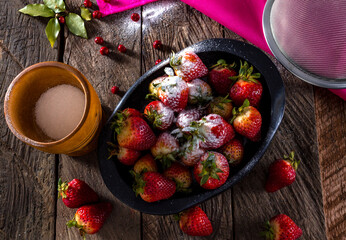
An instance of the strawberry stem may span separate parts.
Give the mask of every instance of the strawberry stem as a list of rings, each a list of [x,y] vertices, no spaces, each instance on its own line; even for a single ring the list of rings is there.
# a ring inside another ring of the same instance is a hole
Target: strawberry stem
[[[61,195],[63,197],[61,198],[65,198],[67,197],[66,192],[68,188],[68,183],[66,182],[62,182],[61,178],[59,178],[58,185],[58,190],[59,194],[58,195],[58,199]]]
[[[245,99],[243,103],[243,105],[238,108],[234,107],[232,110],[232,114],[233,116],[229,122],[232,124],[233,124],[233,122],[237,116],[243,112],[245,108],[250,106],[250,103],[248,99]]]
[[[202,161],[202,167],[203,165],[202,172],[198,175],[201,177],[200,184],[201,186],[205,184],[208,181],[209,177],[219,180],[219,175],[218,177],[217,173],[224,172],[216,166],[216,161],[215,156],[213,153],[209,153],[209,154],[206,160]]]
[[[300,160],[298,160],[294,159],[295,154],[294,151],[291,151],[289,155],[287,156],[288,155],[284,155],[284,160],[288,161],[295,170],[296,171],[300,163]]]
[[[260,233],[260,236],[265,238],[267,240],[273,240],[274,238],[274,231],[272,227],[271,226],[269,221],[268,220],[265,224],[264,229],[265,230]]]

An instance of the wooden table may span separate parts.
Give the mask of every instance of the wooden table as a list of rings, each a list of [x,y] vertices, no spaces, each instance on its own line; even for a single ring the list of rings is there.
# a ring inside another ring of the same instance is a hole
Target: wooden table
[[[260,162],[248,176],[229,190],[203,203],[202,207],[212,221],[215,233],[207,239],[257,239],[263,222],[278,213],[286,213],[302,228],[304,233],[302,239],[345,239],[346,230],[345,217],[346,136],[345,131],[346,115],[345,102],[327,90],[312,86],[296,78],[272,58],[280,71],[286,87],[286,109],[284,119],[266,153]],[[177,51],[199,41],[210,38],[231,38],[243,41],[245,40],[209,18],[179,1],[162,1],[86,23],[90,39],[86,40],[72,35],[65,28],[55,46],[52,50],[45,35],[46,19],[30,17],[17,12],[26,4],[42,1],[0,0],[0,49],[1,73],[0,77],[1,113],[6,90],[13,78],[26,67],[38,62],[51,60],[64,62],[80,70],[90,81],[98,93],[105,111],[109,114],[122,97],[111,94],[110,89],[115,83],[123,93],[144,73],[153,66],[157,58],[166,59],[172,50]],[[66,208],[57,197],[57,180],[61,177],[64,181],[78,178],[86,180],[104,199],[112,202],[115,210],[100,232],[89,239],[192,239],[182,233],[172,216],[152,216],[130,209],[115,198],[104,185],[99,170],[95,152],[83,157],[73,158],[63,155],[52,155],[41,152],[27,146],[15,138],[8,128],[2,114],[0,129],[0,239],[80,239],[76,229],[67,229],[65,222],[73,217],[75,210]],[[296,182],[291,186],[273,194],[267,194],[263,188],[269,163],[293,149],[302,161]],[[93,40],[97,36],[102,36],[112,50],[109,57],[99,55],[100,46],[95,44]],[[77,12],[81,0],[68,0],[67,5],[70,10]],[[157,39],[161,40],[165,46],[161,51],[153,49],[152,44]],[[118,53],[114,48],[119,44],[124,44],[128,50],[126,54]],[[133,12],[141,13],[141,20],[137,23],[131,21],[130,16]]]

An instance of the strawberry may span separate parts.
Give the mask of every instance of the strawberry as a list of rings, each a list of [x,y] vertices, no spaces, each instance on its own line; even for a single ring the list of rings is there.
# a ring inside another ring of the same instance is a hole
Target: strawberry
[[[214,114],[209,114],[197,122],[192,122],[190,126],[182,129],[183,133],[195,135],[199,140],[199,144],[201,148],[206,149],[215,149],[220,147],[234,138],[235,134],[232,126],[223,119],[220,115]]]
[[[208,189],[215,189],[219,187],[225,183],[229,175],[229,165],[227,159],[220,153],[209,151],[204,154],[201,158],[199,162],[195,166],[193,172],[196,180],[203,188]]]
[[[157,86],[168,76],[166,75],[159,77],[153,80],[149,85],[149,94],[147,94],[146,99],[152,99],[157,100],[158,98],[157,90],[158,88]]]
[[[159,101],[153,101],[146,106],[144,111],[144,115],[148,120],[148,121],[152,123],[154,128],[156,128],[160,130],[164,130],[168,129],[171,125],[173,121],[174,117],[174,111]]]
[[[197,78],[187,83],[189,89],[188,102],[188,103],[193,104],[195,104],[204,105],[212,100],[212,90],[208,83]]]
[[[191,236],[207,236],[212,234],[213,230],[211,223],[204,211],[199,207],[195,206],[191,208],[187,210],[186,210],[179,214],[179,225],[181,230],[185,233]]]
[[[59,195],[61,195],[64,203],[67,207],[72,208],[76,208],[88,203],[98,202],[99,198],[97,194],[88,184],[83,181],[78,179],[74,179],[68,183],[66,182],[62,182],[60,178],[58,182],[58,187]]]
[[[170,64],[171,66],[174,70],[177,76],[181,77],[184,81],[188,82],[194,79],[202,77],[208,74],[208,69],[204,64],[200,58],[194,52],[188,51],[186,51],[178,55],[173,54],[170,60]]]
[[[135,164],[136,160],[140,157],[141,153],[140,151],[130,149],[118,146],[112,143],[108,142],[109,145],[112,146],[112,149],[109,149],[110,155],[108,158],[109,159],[113,157],[113,156],[117,156],[117,158],[122,164],[130,166]]]
[[[176,191],[176,187],[175,182],[165,177],[161,174],[156,172],[145,172],[141,175],[134,172],[135,171],[129,171],[135,179],[135,184],[133,185],[133,189],[137,197],[138,193],[144,201],[149,202],[155,202],[161,200],[170,198]]]
[[[188,168],[177,162],[173,162],[172,165],[163,172],[163,175],[169,179],[175,181],[176,185],[176,191],[179,192],[187,192],[192,183],[192,177],[190,172]]]
[[[140,151],[149,149],[154,145],[156,141],[156,137],[152,130],[146,122],[145,120],[137,116],[127,116],[127,112],[119,112],[115,114],[115,119],[111,126],[115,131],[117,140],[120,147],[128,148],[134,150]]]
[[[229,78],[237,75],[237,73],[234,69],[235,65],[235,61],[231,64],[227,64],[225,60],[221,59],[217,61],[217,64],[213,65],[211,70],[208,75],[208,80],[213,88],[217,94],[224,96],[228,93],[230,89],[233,82],[234,81]]]
[[[232,116],[232,112],[233,106],[230,99],[229,100],[228,95],[224,96],[226,97],[217,97],[212,100],[209,105],[207,110],[209,114],[217,114],[224,118],[226,121],[230,119]]]
[[[253,73],[253,66],[249,66],[245,60],[244,64],[240,60],[241,65],[238,76],[230,77],[233,81],[236,81],[231,88],[229,93],[232,100],[236,106],[240,106],[247,98],[249,101],[251,106],[258,107],[262,95],[263,89],[262,84],[256,79],[260,78],[261,74],[259,73]]]
[[[184,165],[193,167],[200,159],[202,155],[206,152],[205,149],[201,148],[198,143],[191,141],[189,141],[185,143],[180,150],[181,158],[180,160]]]
[[[148,153],[139,159],[135,164],[133,168],[134,172],[140,174],[143,172],[156,172],[158,171],[156,163],[153,157],[150,153]]]
[[[294,152],[292,151],[289,155],[289,156],[284,155],[284,159],[281,159],[277,160],[270,165],[269,170],[269,175],[265,186],[265,190],[268,192],[274,192],[293,183],[295,181],[296,175],[296,171],[300,162],[299,160],[295,160],[294,157]]]
[[[244,147],[242,143],[243,142],[238,139],[234,138],[229,142],[224,145],[221,150],[221,152],[227,159],[230,165],[231,166],[235,166],[239,165],[243,158],[244,152]]]
[[[176,138],[171,135],[171,134],[167,132],[162,132],[159,136],[156,143],[150,149],[152,154],[155,158],[156,159],[160,160],[164,169],[170,166],[172,161],[175,161],[177,155],[179,151],[179,144]]]
[[[276,216],[275,216],[269,220],[266,224],[265,228],[266,230],[260,234],[268,240],[295,240],[301,237],[302,235],[302,231],[294,222],[291,218],[284,214],[280,214]]]
[[[131,108],[127,108],[123,110],[122,113],[123,114],[127,117],[142,117],[142,115],[138,110]]]
[[[102,202],[97,204],[89,205],[85,205],[79,208],[78,209],[75,214],[74,219],[65,224],[69,227],[75,227],[79,229],[81,235],[85,240],[85,234],[95,234],[100,230],[112,211],[112,204],[108,202]]]
[[[204,110],[200,108],[194,108],[190,109],[185,109],[179,113],[177,117],[176,122],[177,127],[182,128],[190,126],[191,122],[196,121],[198,121],[204,114]]]
[[[262,122],[262,118],[260,112],[255,108],[251,106],[249,106],[250,104],[248,100],[246,99],[241,107],[237,108],[233,108],[232,112],[233,116],[233,117],[230,122],[233,123],[233,128],[234,126],[235,131],[251,140],[256,142],[260,140],[261,128]]]
[[[158,98],[162,101],[163,104],[171,108],[174,112],[178,112],[182,110],[186,107],[188,100],[188,95],[189,89],[187,83],[180,78],[181,77],[173,76],[169,76],[164,79],[160,84],[156,85]]]

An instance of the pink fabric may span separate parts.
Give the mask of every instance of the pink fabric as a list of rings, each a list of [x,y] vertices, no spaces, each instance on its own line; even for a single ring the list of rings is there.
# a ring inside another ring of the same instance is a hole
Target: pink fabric
[[[265,40],[262,28],[262,17],[264,6],[267,0],[182,0],[182,1],[208,16],[231,30],[254,44],[268,53],[272,54]],[[114,13],[123,11],[132,8],[137,7],[157,0],[112,0],[108,3],[105,3],[104,0],[97,0],[101,13],[105,16]],[[330,89],[334,93],[346,101],[346,89]]]

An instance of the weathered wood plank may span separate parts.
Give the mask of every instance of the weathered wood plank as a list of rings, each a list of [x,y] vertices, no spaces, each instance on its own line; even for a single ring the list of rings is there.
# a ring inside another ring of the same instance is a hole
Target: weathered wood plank
[[[103,108],[108,116],[119,102],[120,96],[112,94],[110,90],[113,85],[119,86],[120,90],[124,92],[133,84],[140,75],[140,57],[141,29],[140,22],[134,23],[130,18],[132,12],[136,12],[140,13],[140,7],[129,11],[112,15],[99,20],[94,19],[86,24],[87,32],[88,30],[89,40],[79,38],[65,31],[66,40],[64,58],[64,62],[76,68],[82,72],[91,83],[99,95]],[[103,200],[112,202],[114,208],[110,217],[102,229],[99,233],[88,237],[88,239],[140,239],[140,213],[127,207],[115,198],[106,187],[100,174],[97,157],[95,152],[82,157],[72,158],[64,155],[60,156],[59,172],[59,176],[65,180],[71,180],[74,178],[79,178],[89,183],[91,187],[97,191]],[[73,218],[76,209],[67,209],[60,200],[57,206],[57,227],[56,239],[78,239],[79,235],[77,229],[67,229],[65,222]],[[95,36],[102,36],[110,50],[110,56],[102,56],[99,52],[101,46],[94,43]],[[118,44],[122,44],[126,46],[127,50],[126,54],[119,53],[116,49]],[[80,0],[69,1],[69,7],[75,9],[81,4]],[[92,9],[96,10],[96,4],[94,4]]]
[[[326,239],[322,201],[320,171],[318,157],[317,140],[315,127],[313,90],[311,85],[307,84],[295,77],[280,65],[272,56],[271,58],[278,68],[284,81],[286,89],[286,106],[284,118],[266,153],[258,164],[251,173],[240,182],[233,187],[235,239],[258,239],[262,227],[265,221],[278,214],[283,213],[291,217],[302,229],[304,233],[302,239]],[[296,182],[291,186],[283,189],[275,193],[269,194],[265,192],[264,187],[270,163],[293,150],[296,152],[296,157],[302,160],[298,170]],[[233,38],[235,34],[226,29],[225,33],[225,37]]]
[[[41,61],[56,60],[58,56],[58,52],[57,48],[51,49],[44,31],[47,21],[43,19],[36,19],[19,13],[18,10],[29,3],[40,2],[38,1],[7,1],[1,0],[0,20],[0,111],[2,115],[0,119],[0,239],[54,239],[55,223],[55,161],[54,156],[40,152],[26,145],[18,140],[10,131],[6,124],[3,113],[4,96],[9,85],[16,75],[26,67],[33,64]]]
[[[223,37],[223,27],[214,21],[197,11],[178,1],[160,1],[143,6],[143,45],[142,49],[143,53],[142,64],[143,73],[153,67],[157,58],[164,59],[168,58],[172,50],[177,52],[190,45],[209,38]],[[201,207],[205,210],[212,223],[214,230],[213,234],[208,239],[233,239],[232,228],[232,216],[231,191],[229,190],[203,203]],[[142,214],[143,222],[143,239],[194,239],[182,233],[177,222],[170,216],[155,216],[146,214]],[[163,50],[155,50],[151,44],[156,40],[161,40],[164,46]]]
[[[346,200],[345,202],[346,194],[345,192],[346,172],[346,103],[340,98],[336,96],[326,89],[315,87],[315,105],[316,125],[318,140],[319,157],[320,159],[322,184],[324,207],[327,235],[330,240],[343,239],[346,234]]]

